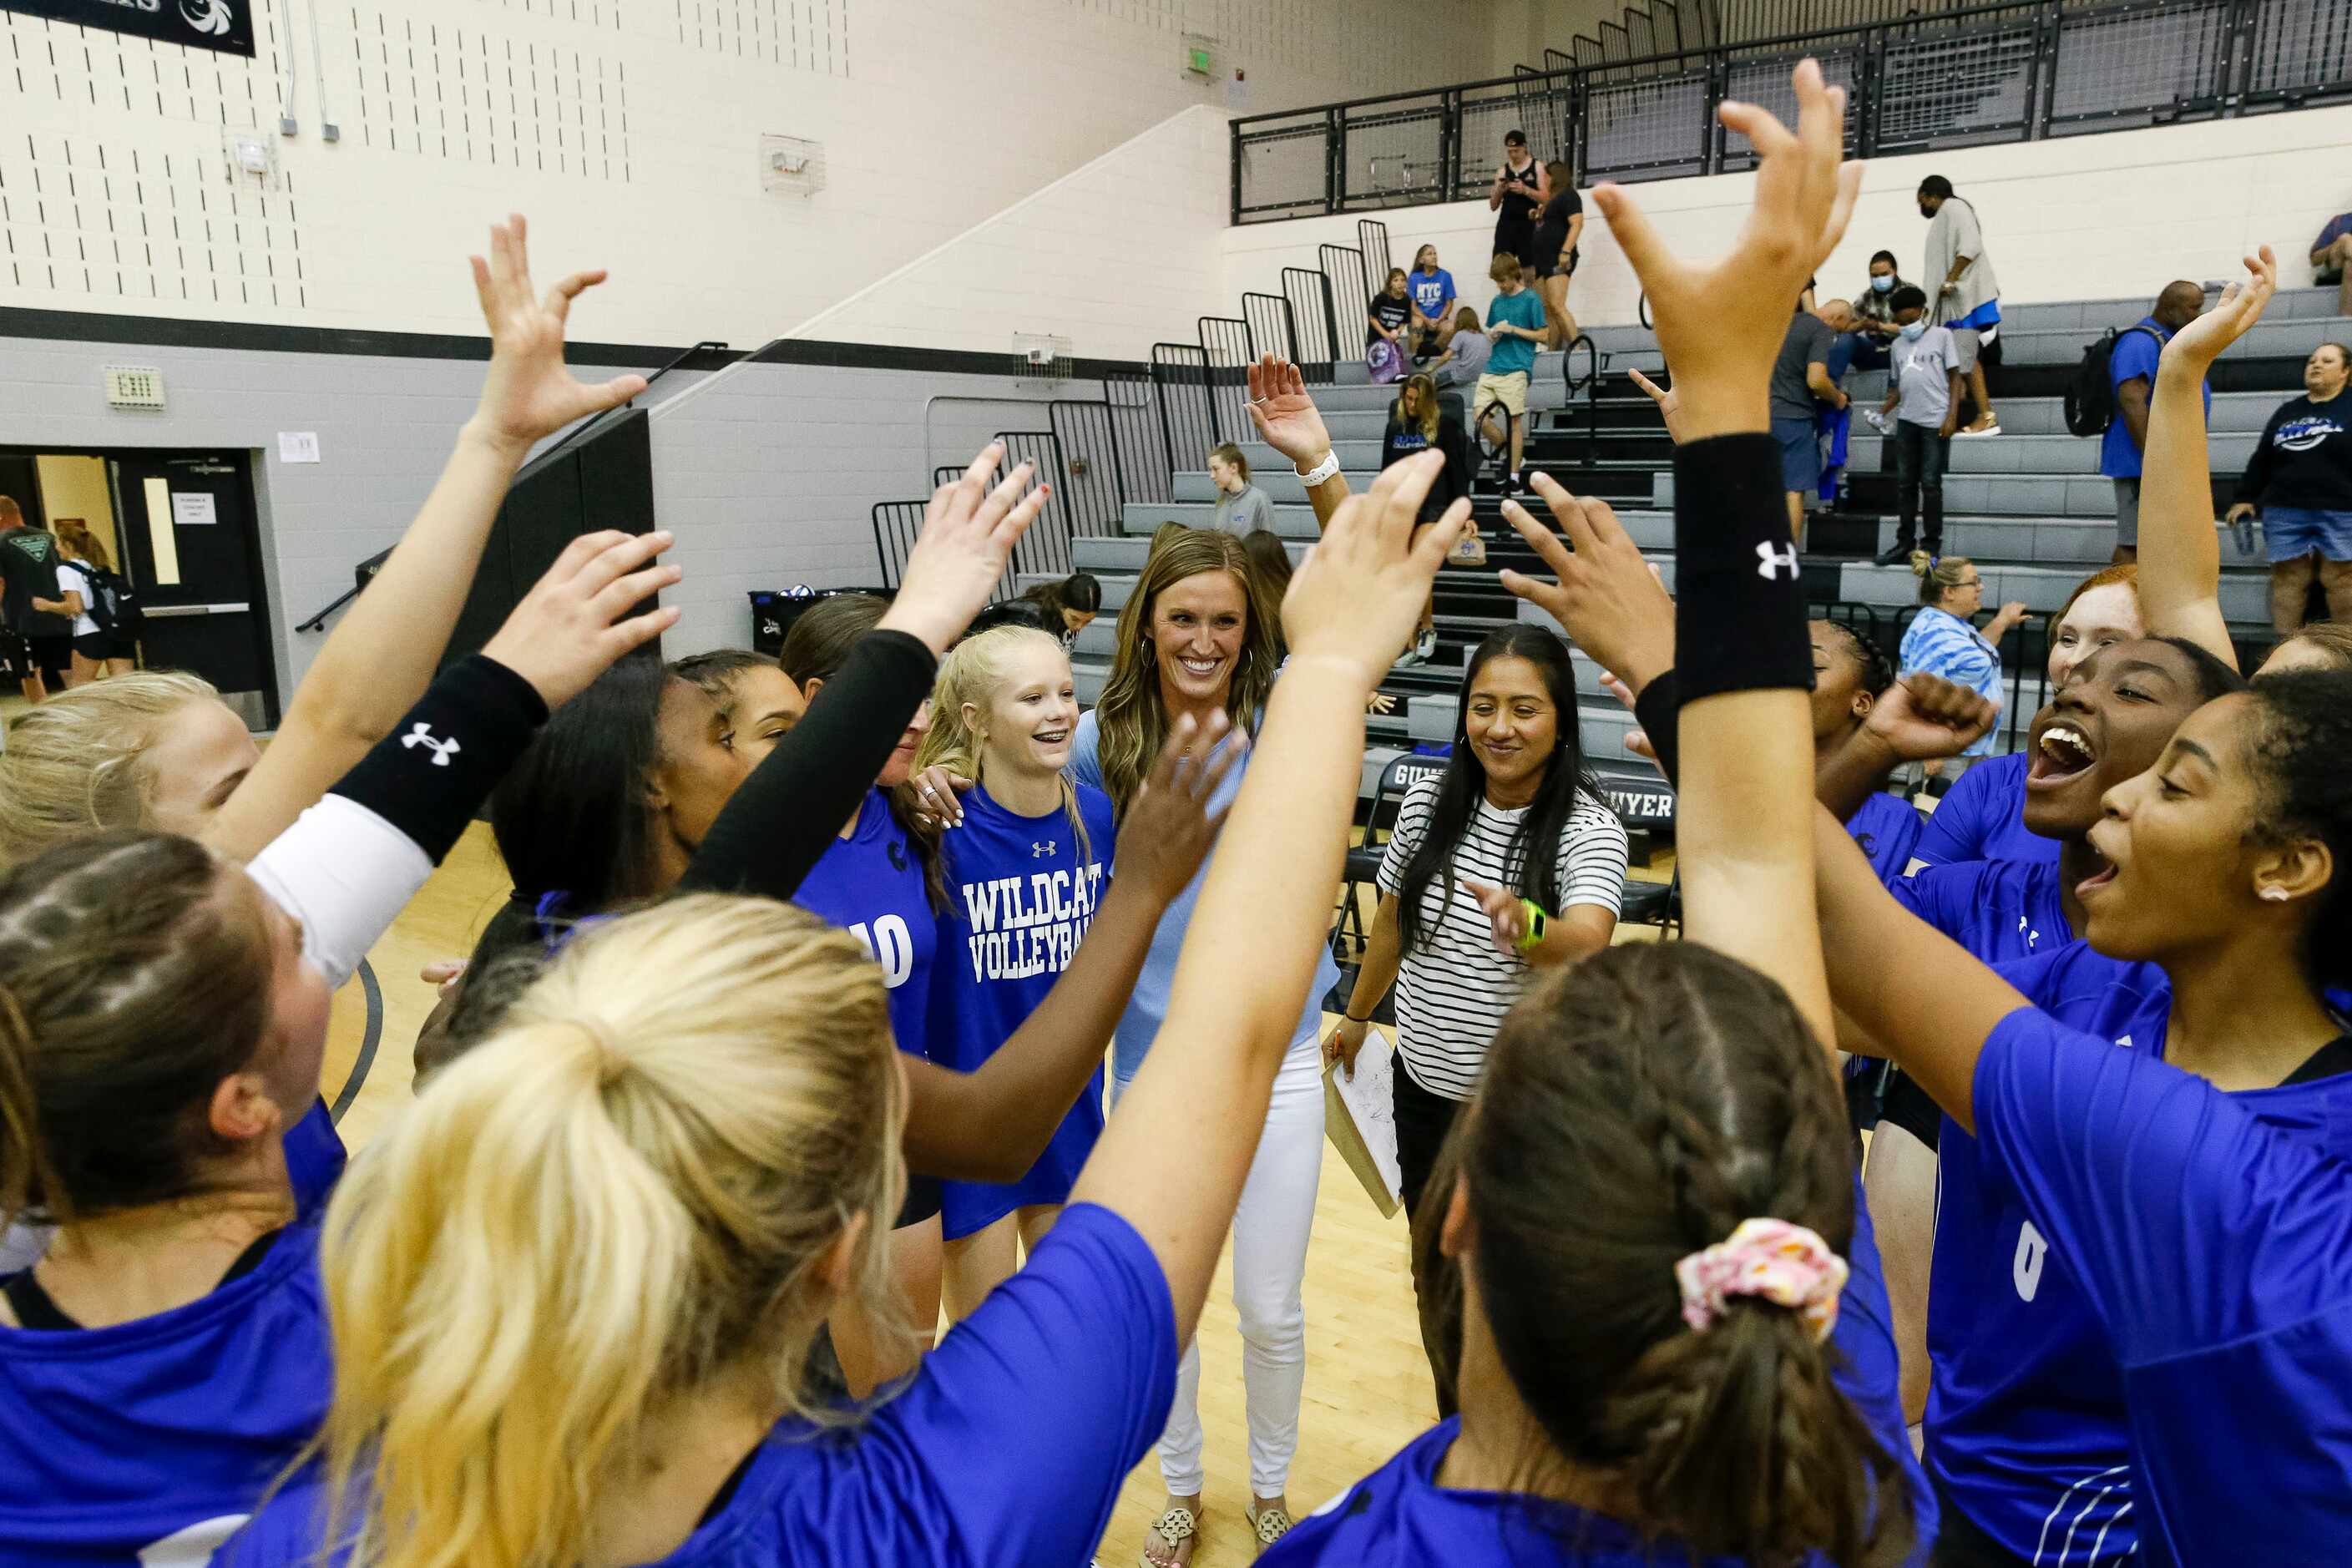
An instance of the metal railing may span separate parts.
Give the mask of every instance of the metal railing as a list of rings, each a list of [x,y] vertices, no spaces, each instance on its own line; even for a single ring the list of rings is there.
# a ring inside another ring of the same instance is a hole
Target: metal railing
[[[1727,97],[1759,102],[1786,118],[1794,110],[1788,70],[1808,54],[1850,92],[1849,146],[1856,157],[2032,140],[2352,101],[2352,0],[2010,0],[1961,6],[1916,0],[1903,17],[1872,16],[1870,0],[1756,0],[1727,5],[1703,0],[1668,25],[1658,6],[1633,26],[1656,47],[1639,56],[1623,23],[1602,23],[1601,38],[1574,37],[1568,55],[1546,50],[1546,69],[1522,67],[1511,77],[1239,119],[1233,122],[1231,219],[1241,224],[1475,198],[1507,129],[1525,130],[1535,155],[1569,162],[1580,184],[1735,172],[1753,165],[1746,143],[1721,132],[1715,111]]]

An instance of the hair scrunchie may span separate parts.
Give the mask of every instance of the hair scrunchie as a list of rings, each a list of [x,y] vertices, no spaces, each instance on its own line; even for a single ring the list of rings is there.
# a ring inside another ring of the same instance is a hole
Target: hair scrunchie
[[[1841,1294],[1849,1276],[1849,1267],[1813,1230],[1776,1218],[1752,1218],[1743,1221],[1726,1240],[1683,1258],[1675,1268],[1683,1302],[1682,1316],[1694,1331],[1706,1331],[1723,1311],[1730,1297],[1758,1297],[1797,1312],[1807,1323],[1816,1342],[1826,1342],[1835,1325]]]

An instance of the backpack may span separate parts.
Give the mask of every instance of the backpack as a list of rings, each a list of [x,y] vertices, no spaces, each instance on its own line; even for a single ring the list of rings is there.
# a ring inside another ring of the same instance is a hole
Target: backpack
[[[2125,332],[2146,332],[2162,346],[2163,337],[2146,326],[2136,325],[2123,330],[2109,329],[2102,338],[2087,345],[2063,397],[2066,427],[2074,436],[2084,437],[2103,436],[2112,424],[2117,412],[2112,376],[2112,357]]]
[[[143,616],[130,584],[117,573],[83,562],[73,563],[89,586],[85,612],[100,632],[121,638],[135,637],[143,625]]]

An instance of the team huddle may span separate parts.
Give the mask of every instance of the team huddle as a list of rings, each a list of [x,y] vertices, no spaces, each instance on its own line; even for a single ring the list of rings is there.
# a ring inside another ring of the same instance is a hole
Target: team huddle
[[[0,1561],[132,1568],[544,1568],[810,1563],[1085,1564],[1132,1468],[1156,1449],[1168,1493],[1140,1561],[1189,1562],[1207,1496],[1194,1331],[1228,1237],[1248,1397],[1250,1531],[1269,1564],[2334,1563],[2352,1551],[2352,656],[2325,626],[2284,642],[2249,679],[2221,618],[2201,383],[2274,289],[2271,254],[2165,346],[2149,405],[2137,567],[2078,592],[2023,763],[1985,778],[1975,847],[1883,793],[1895,769],[1963,754],[1994,726],[1996,704],[1807,616],[1767,391],[1795,296],[1844,234],[1863,166],[1841,161],[1846,100],[1809,59],[1794,70],[1797,124],[1726,101],[1758,159],[1752,211],[1716,260],[1678,257],[1622,188],[1593,195],[1655,318],[1676,472],[1673,597],[1607,507],[1537,474],[1503,516],[1544,567],[1500,582],[1566,629],[1498,631],[1472,657],[1453,752],[1414,792],[1381,860],[1365,963],[1337,1024],[1331,931],[1378,683],[1420,633],[1436,574],[1473,530],[1467,496],[1424,517],[1444,456],[1410,456],[1352,495],[1297,369],[1270,357],[1248,371],[1253,421],[1310,484],[1320,536],[1282,587],[1227,532],[1164,529],[1119,615],[1110,681],[1082,712],[1063,637],[1022,625],[971,632],[1051,491],[992,446],[934,494],[896,596],[823,599],[791,626],[780,661],[723,652],[662,665],[667,532],[577,539],[478,651],[436,669],[504,490],[533,442],[645,385],[578,384],[562,363],[567,310],[597,272],[534,293],[520,218],[474,264],[494,352],[478,410],[408,535],[331,637],[266,752],[203,681],[132,671],[61,694],[10,726],[0,774]],[[1349,1072],[1391,985],[1399,1016],[1398,1130],[1435,1424],[1328,1502],[1286,1496],[1307,1369],[1300,1286],[1322,1152],[1326,1058]],[[484,813],[513,886],[426,1028],[415,1100],[348,1156],[320,1092],[331,996]],[[1609,672],[1675,789],[1683,941],[1613,942],[1625,833],[1580,763],[1572,656]],[[1892,1079],[1865,1173],[1845,1084]]]

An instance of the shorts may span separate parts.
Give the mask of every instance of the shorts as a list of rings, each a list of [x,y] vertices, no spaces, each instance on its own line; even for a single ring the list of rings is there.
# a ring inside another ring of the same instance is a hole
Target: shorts
[[[2112,481],[2115,489],[2117,545],[2137,549],[2140,503],[2141,478],[2135,476],[2114,478]]]
[[[1981,355],[1984,341],[1982,334],[1976,330],[1954,327],[1951,331],[1958,370],[1965,376],[1976,369]]]
[[[942,1213],[943,1190],[940,1179],[909,1172],[902,1206],[894,1223],[894,1229],[904,1228],[929,1220]]]
[[[2328,562],[2352,562],[2352,510],[2327,510],[2268,505],[2260,510],[2268,560],[2277,563],[2298,560],[2315,552]]]
[[[39,668],[29,642],[23,637],[0,628],[0,679],[20,680],[30,679],[38,672]]]
[[[1495,233],[1494,254],[1508,254],[1518,258],[1524,266],[1529,262],[1535,252],[1535,226],[1532,220],[1514,222],[1507,218],[1498,222]]]
[[[1474,422],[1482,416],[1490,405],[1499,403],[1516,422],[1524,420],[1530,375],[1526,372],[1481,374],[1476,385],[1473,412]]]
[[[72,638],[69,634],[27,638],[34,658],[42,671],[61,680],[71,668]]]
[[[1547,235],[1539,229],[1535,242],[1536,253],[1529,261],[1538,279],[1572,276],[1578,263],[1579,252],[1575,248],[1567,249],[1563,258],[1562,250],[1565,241],[1565,231],[1556,235]]]
[[[1774,416],[1770,422],[1770,432],[1780,449],[1780,463],[1784,491],[1810,494],[1817,489],[1821,477],[1822,457],[1817,426],[1813,420]]]
[[[2336,287],[2341,285],[2345,275],[2344,268],[2333,268],[2315,273],[2314,283],[2317,286]]]
[[[95,664],[116,658],[131,658],[135,657],[135,647],[131,641],[110,631],[98,631],[73,637],[71,640],[72,651]]]
[[[1944,1116],[1940,1108],[1912,1079],[1890,1064],[1879,1082],[1878,1107],[1880,1123],[1901,1127],[1931,1152],[1937,1148]]]

